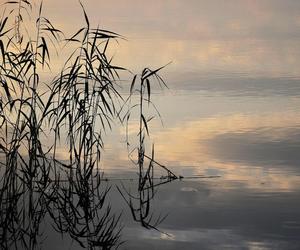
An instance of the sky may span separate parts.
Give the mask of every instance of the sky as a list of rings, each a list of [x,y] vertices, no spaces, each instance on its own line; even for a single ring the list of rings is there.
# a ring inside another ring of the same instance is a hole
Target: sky
[[[154,130],[152,139],[158,142],[156,148],[162,159],[171,165],[176,163],[183,166],[207,164],[217,165],[216,159],[232,164],[226,166],[228,173],[235,173],[240,165],[285,165],[294,171],[299,161],[298,150],[300,146],[294,139],[299,137],[299,121],[296,117],[299,113],[299,87],[300,67],[298,58],[300,57],[300,2],[292,0],[283,1],[271,0],[254,1],[212,0],[208,1],[192,0],[183,1],[175,0],[154,0],[150,1],[130,0],[117,1],[87,0],[82,2],[93,26],[117,32],[126,38],[112,44],[111,53],[116,64],[124,66],[137,74],[145,67],[156,68],[171,62],[162,73],[171,90],[185,90],[191,93],[199,91],[211,93],[207,96],[198,96],[190,97],[174,95],[159,97],[155,100],[165,120],[167,131],[161,128]],[[84,23],[84,17],[79,2],[74,0],[59,1],[55,0],[44,0],[43,15],[49,18],[57,28],[65,31],[66,36],[72,36]],[[125,151],[120,153],[118,161],[128,160]],[[53,67],[59,69],[63,58],[57,58]],[[273,137],[280,132],[278,139]],[[114,147],[113,142],[107,146]]]
[[[161,0],[143,1],[137,0],[109,1],[90,0],[82,2],[93,25],[119,33],[127,39],[112,44],[111,52],[116,64],[124,66],[137,74],[145,67],[156,68],[171,62],[162,72],[171,90],[186,90],[190,93],[200,91],[209,92],[214,97],[190,97],[175,95],[159,97],[155,100],[165,120],[166,130],[160,128],[152,133],[159,156],[170,165],[178,164],[184,167],[189,166],[207,165],[222,168],[217,161],[224,163],[229,177],[233,179],[239,176],[248,177],[248,171],[239,170],[240,165],[255,166],[285,165],[292,171],[296,170],[298,161],[297,151],[300,146],[293,139],[299,137],[299,121],[296,117],[299,113],[299,91],[300,63],[300,2],[292,0],[283,1],[271,0],[252,1],[216,0],[189,0],[185,1],[173,0],[159,1]],[[58,28],[65,30],[66,35],[70,35],[77,31],[84,23],[84,17],[79,2],[74,0],[58,1],[59,0],[44,1],[44,15],[48,16]],[[125,151],[119,154],[118,161],[128,160]],[[278,186],[288,185],[284,178],[276,182]],[[114,142],[107,147],[115,148]],[[256,183],[255,176],[252,183]]]
[[[130,0],[116,1],[91,0],[82,2],[93,24],[116,32],[126,37],[126,41],[121,40],[119,45],[114,47],[115,61],[135,71],[140,71],[144,66],[157,67],[172,62],[167,71],[170,75],[197,72],[206,73],[213,76],[217,71],[224,75],[237,73],[255,76],[289,76],[296,77],[300,75],[299,59],[300,19],[300,2],[293,0],[282,1],[278,0],[264,0],[260,1],[250,0],[235,1],[231,0],[214,0],[210,1],[196,0],[181,1],[177,0],[154,0],[150,1]],[[46,13],[56,25],[64,30],[75,32],[84,21],[78,1],[72,0],[61,1],[53,0],[44,2],[44,8]]]

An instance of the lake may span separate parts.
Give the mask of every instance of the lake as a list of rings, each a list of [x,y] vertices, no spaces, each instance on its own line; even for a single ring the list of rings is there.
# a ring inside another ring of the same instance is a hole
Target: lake
[[[300,2],[291,0],[283,1],[223,1],[212,0],[164,1],[154,0],[150,2],[134,0],[118,1],[93,1],[83,2],[92,23],[124,35],[125,39],[113,44],[109,51],[114,57],[115,64],[124,66],[137,75],[145,66],[154,69],[167,65],[159,72],[169,88],[152,87],[151,100],[159,111],[159,115],[151,105],[145,103],[145,113],[157,116],[148,123],[150,137],[145,143],[145,150],[150,156],[153,144],[155,161],[171,170],[178,178],[155,187],[155,194],[149,205],[154,218],[164,218],[155,228],[147,228],[134,218],[126,199],[127,195],[137,195],[138,180],[137,167],[129,159],[128,154],[138,143],[139,117],[134,113],[127,126],[117,121],[103,133],[104,147],[101,157],[101,169],[104,184],[111,187],[106,199],[115,215],[120,214],[121,242],[119,249],[250,249],[300,249],[300,38]],[[68,0],[62,3],[58,1],[45,1],[46,12],[60,27],[75,32],[84,20],[80,6],[76,1]],[[45,239],[41,249],[82,249],[79,244],[67,237],[62,239],[50,226],[51,222],[43,225]],[[130,84],[133,74],[128,73],[121,74],[120,91],[125,97],[129,95]],[[163,182],[167,171],[154,163],[154,183]],[[62,147],[57,153],[58,158],[65,159],[69,149]],[[61,57],[53,58],[55,70],[62,65]],[[132,100],[139,100],[136,92]],[[138,152],[133,152],[133,159]]]

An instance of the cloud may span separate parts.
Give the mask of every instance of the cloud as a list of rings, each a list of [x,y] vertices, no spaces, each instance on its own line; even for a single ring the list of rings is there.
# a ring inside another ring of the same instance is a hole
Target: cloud
[[[295,21],[299,16],[300,4],[296,1],[289,0],[282,3],[282,1],[219,1],[215,0],[211,1],[201,1],[191,0],[183,2],[179,0],[169,0],[163,1],[155,0],[147,3],[146,8],[144,2],[135,0],[126,0],[121,2],[116,0],[110,1],[100,1],[92,0],[84,3],[88,12],[92,17],[92,19],[97,19],[106,26],[112,26],[118,30],[123,30],[127,34],[134,34],[140,37],[149,37],[156,35],[177,39],[183,37],[186,39],[204,39],[253,38],[283,38],[283,35],[296,36],[300,35],[299,26]],[[74,1],[69,0],[63,3],[51,1],[50,6],[64,5],[69,7],[75,5]],[[75,6],[71,8],[77,13],[79,8]]]
[[[173,0],[160,1],[154,0],[145,5],[144,1],[130,0],[119,1],[115,0],[109,1],[92,0],[83,2],[93,24],[120,33],[128,38],[128,42],[121,42],[121,47],[117,50],[117,62],[134,70],[139,70],[144,66],[161,66],[173,60],[173,64],[167,70],[174,74],[179,71],[207,71],[212,72],[219,69],[226,71],[245,72],[252,74],[264,73],[269,76],[286,74],[300,76],[299,65],[300,13],[300,2],[291,0],[285,1],[232,1],[201,1],[191,0],[187,1]],[[45,2],[45,8],[50,19],[62,29],[67,28],[69,36],[80,28],[84,21],[79,4],[74,0],[60,1]],[[70,15],[66,16],[64,11],[68,8]]]
[[[239,133],[227,133],[218,135],[210,140],[207,140],[207,145],[212,152],[212,155],[221,161],[232,162],[255,166],[270,166],[275,167],[277,166],[286,168],[291,166],[297,174],[300,174],[300,129],[294,129],[285,129],[283,138],[276,138],[269,137],[264,130],[256,130]],[[277,131],[270,129],[267,133],[277,133]]]

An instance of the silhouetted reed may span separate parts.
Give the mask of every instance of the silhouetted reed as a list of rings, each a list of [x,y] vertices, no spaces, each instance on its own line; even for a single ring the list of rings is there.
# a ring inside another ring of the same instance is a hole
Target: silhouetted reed
[[[151,92],[152,84],[156,82],[161,87],[168,87],[158,73],[163,67],[153,70],[145,68],[140,76],[135,75],[131,84],[129,101],[129,110],[125,115],[123,119],[128,123],[130,119],[132,109],[137,108],[139,109],[138,114],[139,128],[137,132],[138,142],[133,144],[138,144],[133,149],[129,150],[129,156],[138,169],[138,187],[134,194],[130,192],[122,185],[122,189],[118,187],[120,193],[126,202],[130,209],[134,220],[141,223],[142,226],[149,229],[154,229],[158,230],[157,226],[162,222],[165,217],[158,216],[156,219],[151,210],[151,202],[154,198],[155,192],[155,188],[160,185],[170,182],[178,178],[175,174],[166,167],[155,160],[154,153],[154,143],[152,146],[151,155],[146,154],[146,141],[149,136],[149,123],[156,115],[147,117],[144,108],[145,102],[149,105],[151,104],[158,117],[161,117],[159,112],[155,105],[151,100]],[[155,182],[155,170],[158,169],[162,170],[165,174],[160,177],[159,182]],[[139,99],[137,103],[132,103],[130,99],[134,92],[138,93]],[[130,143],[127,136],[127,144],[129,149]],[[137,153],[136,161],[133,156],[134,153]]]
[[[39,5],[34,29],[28,33],[25,20],[27,16],[33,16],[33,5],[30,0],[6,1],[3,16],[0,21],[0,138],[0,243],[1,249],[36,249],[41,247],[42,239],[41,223],[48,217],[53,221],[54,229],[61,234],[67,234],[84,248],[93,249],[110,249],[121,245],[121,237],[120,215],[113,213],[106,200],[110,187],[102,181],[100,173],[100,162],[103,146],[102,133],[111,128],[111,123],[116,119],[123,121],[129,119],[131,107],[122,119],[121,112],[131,98],[124,100],[117,89],[120,70],[126,69],[112,64],[112,59],[107,57],[107,50],[111,41],[121,39],[120,35],[110,31],[91,27],[88,16],[82,6],[85,25],[69,38],[65,38],[64,33],[53,25],[43,14],[43,1]],[[150,215],[150,203],[154,196],[156,186],[177,178],[175,174],[154,159],[154,145],[150,157],[145,152],[145,139],[149,131],[148,123],[152,118],[146,118],[143,109],[145,100],[151,105],[151,78],[156,79],[160,85],[166,85],[158,73],[159,69],[153,71],[147,68],[141,74],[139,87],[139,140],[136,149],[138,153],[137,165],[139,174],[137,207],[133,203],[131,196],[125,197],[124,191],[119,190],[129,205],[135,220],[140,221],[146,228],[156,228],[161,218],[153,222]],[[51,82],[45,83],[41,80],[44,68],[51,69],[51,54],[62,44],[74,49],[66,60],[62,69]],[[154,168],[162,168],[167,173],[159,183],[154,183]],[[63,140],[67,148],[68,159],[61,159],[56,155]],[[130,94],[134,92],[137,76],[133,77]],[[45,146],[45,139],[54,138],[53,144]],[[146,161],[150,162],[145,166]]]

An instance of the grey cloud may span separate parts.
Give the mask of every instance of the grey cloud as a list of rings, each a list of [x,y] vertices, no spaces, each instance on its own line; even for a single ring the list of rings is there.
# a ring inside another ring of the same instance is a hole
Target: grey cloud
[[[300,26],[296,19],[300,17],[300,6],[299,1],[288,0],[286,1],[221,1],[217,0],[209,1],[199,1],[191,0],[187,1],[173,0],[159,1],[161,0],[154,0],[149,2],[133,0],[119,1],[115,0],[109,1],[104,1],[92,0],[84,3],[88,12],[93,20],[99,21],[107,27],[111,28],[126,35],[130,35],[134,34],[140,37],[151,37],[156,36],[180,39],[232,39],[243,38],[272,39],[280,39],[300,37]],[[80,8],[76,1],[69,0],[64,2],[52,1],[46,5],[50,14],[58,16],[58,19],[71,22],[71,19],[66,19],[65,12],[66,8],[76,16],[80,15]],[[231,23],[236,23],[241,27],[237,30],[230,28]]]
[[[206,91],[210,93],[219,93],[234,96],[300,96],[300,79],[289,77],[253,77],[242,75],[231,75],[228,73],[223,72],[218,77],[218,72],[214,73],[209,73],[203,74],[199,72],[189,72],[187,73],[180,73],[173,77],[172,75],[168,76],[170,84],[174,89],[195,91]]]
[[[269,136],[272,131],[270,128],[267,135],[263,129],[254,131],[231,133],[222,134],[217,136],[212,139],[207,141],[207,145],[214,157],[222,161],[229,162],[236,162],[258,166],[275,166],[284,167],[291,170],[291,169],[300,175],[300,129],[292,128],[282,128],[283,133],[285,133],[285,136],[275,139]],[[273,130],[274,135],[281,131]],[[285,172],[285,169],[281,170]]]

